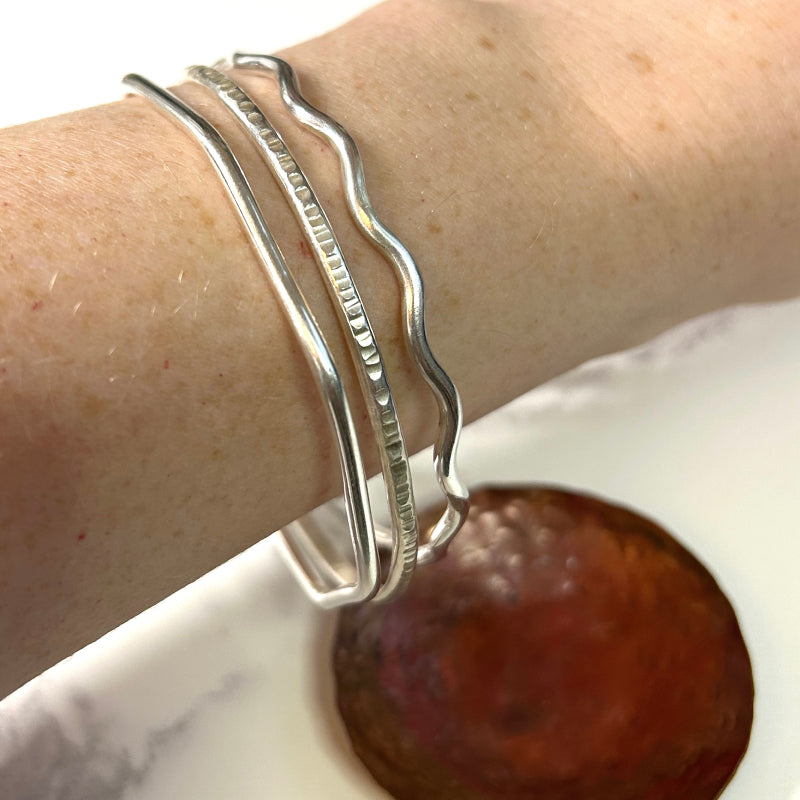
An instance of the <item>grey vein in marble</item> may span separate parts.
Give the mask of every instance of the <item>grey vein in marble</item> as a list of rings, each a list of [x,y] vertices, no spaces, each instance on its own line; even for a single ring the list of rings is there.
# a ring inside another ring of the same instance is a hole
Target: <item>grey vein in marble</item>
[[[48,702],[38,693],[21,704],[0,713],[0,798],[11,800],[121,800],[128,792],[141,786],[156,765],[212,704],[225,703],[249,681],[242,672],[225,675],[219,686],[198,696],[187,710],[169,723],[146,733],[138,756],[133,755],[130,747],[113,742],[112,732],[121,722],[104,716],[91,696],[75,693],[69,700],[69,714],[57,715],[48,710]]]

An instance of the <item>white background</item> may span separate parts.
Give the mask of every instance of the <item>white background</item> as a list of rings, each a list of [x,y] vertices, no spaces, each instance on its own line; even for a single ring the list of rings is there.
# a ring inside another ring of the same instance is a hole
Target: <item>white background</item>
[[[94,0],[79,0],[72,2],[5,0],[0,18],[0,63],[2,67],[2,90],[0,106],[0,128],[117,99],[124,94],[119,80],[128,72],[138,72],[163,85],[177,82],[184,68],[197,63],[209,64],[237,50],[268,53],[327,31],[377,3],[373,0],[258,0],[229,0],[188,2],[184,0],[138,0],[134,3]]]

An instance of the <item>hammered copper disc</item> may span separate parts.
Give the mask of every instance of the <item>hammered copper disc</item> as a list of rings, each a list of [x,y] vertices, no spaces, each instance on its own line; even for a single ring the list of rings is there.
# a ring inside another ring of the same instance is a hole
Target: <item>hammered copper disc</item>
[[[442,562],[420,569],[407,594],[394,604],[358,606],[341,613],[334,654],[339,707],[356,752],[380,784],[401,800],[713,800],[727,783],[747,747],[753,712],[753,680],[748,656],[732,607],[708,571],[686,550],[656,524],[628,510],[588,497],[547,487],[476,490],[468,521]]]

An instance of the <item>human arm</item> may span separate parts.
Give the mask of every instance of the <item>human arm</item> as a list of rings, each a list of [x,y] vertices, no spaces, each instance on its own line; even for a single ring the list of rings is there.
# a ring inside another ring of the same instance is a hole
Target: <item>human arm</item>
[[[288,54],[310,99],[344,123],[360,143],[377,212],[415,253],[427,285],[429,334],[435,352],[462,391],[468,418],[474,418],[587,358],[637,343],[686,318],[730,303],[773,299],[797,293],[797,36],[791,4],[710,4],[701,21],[693,4],[610,4],[598,9],[567,3],[490,4],[393,2]],[[309,372],[209,163],[186,134],[139,100],[127,101],[5,131],[0,136],[2,227],[0,403],[0,636],[4,643],[1,694],[337,492],[336,458]],[[296,130],[261,82],[248,79],[326,201],[386,356],[411,451],[432,441],[436,415],[429,393],[408,366],[400,335],[399,298],[392,273],[359,237],[343,210],[336,163],[317,140]],[[188,93],[231,136],[277,235],[327,332],[337,329],[324,291],[271,179],[214,101],[195,89]],[[349,386],[355,385],[341,343],[330,335]]]

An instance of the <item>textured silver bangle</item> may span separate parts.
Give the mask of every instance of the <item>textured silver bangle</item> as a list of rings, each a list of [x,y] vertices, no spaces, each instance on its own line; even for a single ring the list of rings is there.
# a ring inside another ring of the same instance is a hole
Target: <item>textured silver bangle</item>
[[[247,180],[233,153],[215,128],[176,96],[140,76],[131,74],[125,77],[123,83],[153,103],[192,134],[204,148],[222,178],[259,259],[263,270],[272,283],[303,350],[324,401],[329,420],[337,441],[343,480],[345,504],[349,523],[355,568],[355,582],[347,582],[347,578],[324,561],[314,574],[315,582],[308,587],[317,602],[325,608],[368,600],[379,590],[380,568],[365,474],[352,416],[342,383],[323,337],[299,287],[292,277],[263,217]]]
[[[407,453],[382,357],[370,323],[345,259],[325,212],[302,170],[280,135],[270,123],[263,110],[228,76],[214,68],[197,66],[187,70],[188,77],[214,92],[252,138],[290,205],[304,233],[324,277],[352,356],[378,446],[392,526],[388,536],[392,544],[392,554],[387,572],[374,599],[378,601],[389,600],[404,589],[414,572],[418,546],[418,525]],[[323,557],[308,547],[307,537],[293,533],[291,528],[281,532],[299,567],[308,559],[319,561]]]
[[[436,360],[429,347],[425,328],[423,284],[414,260],[408,250],[380,221],[375,214],[366,191],[362,161],[355,142],[341,125],[309,104],[301,95],[293,69],[283,60],[271,56],[236,53],[231,61],[234,67],[252,69],[271,76],[277,81],[281,97],[288,110],[300,123],[316,132],[334,149],[339,158],[348,208],[353,219],[363,234],[394,266],[402,283],[404,294],[406,342],[412,357],[435,396],[439,410],[439,434],[434,446],[434,461],[438,482],[447,500],[446,510],[430,532],[427,542],[420,545],[417,560],[421,564],[433,561],[444,553],[448,544],[462,525],[468,510],[468,490],[457,474],[455,458],[463,417],[460,399],[455,386]]]

